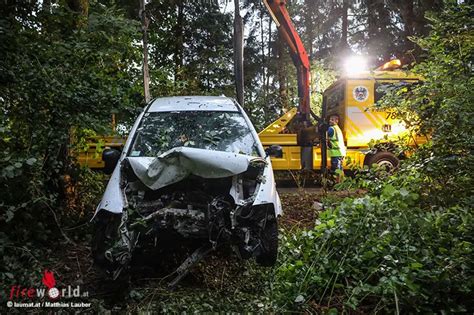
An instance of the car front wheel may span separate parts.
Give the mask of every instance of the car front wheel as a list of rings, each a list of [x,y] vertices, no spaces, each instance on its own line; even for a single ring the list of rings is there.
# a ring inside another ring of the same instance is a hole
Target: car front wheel
[[[260,238],[261,246],[261,250],[260,254],[256,256],[256,263],[262,266],[269,267],[275,265],[277,259],[278,249],[278,226],[277,221],[274,219],[266,222],[264,229],[261,232]]]

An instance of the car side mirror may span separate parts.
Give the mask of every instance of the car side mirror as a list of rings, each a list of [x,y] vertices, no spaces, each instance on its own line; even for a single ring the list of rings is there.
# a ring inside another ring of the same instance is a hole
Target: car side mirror
[[[119,160],[121,154],[119,150],[108,148],[103,151],[102,155],[102,159],[105,163],[104,172],[108,175],[112,174]]]
[[[283,156],[283,151],[281,146],[277,145],[271,145],[271,146],[265,149],[266,156],[274,157],[278,158],[282,158]]]

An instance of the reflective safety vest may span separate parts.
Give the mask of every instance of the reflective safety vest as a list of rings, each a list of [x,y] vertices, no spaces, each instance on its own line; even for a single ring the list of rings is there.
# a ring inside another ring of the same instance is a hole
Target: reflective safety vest
[[[329,138],[328,153],[329,157],[344,157],[346,154],[346,148],[344,143],[343,136],[342,132],[338,125],[334,125],[329,128],[333,128],[334,132],[332,136],[330,137]]]

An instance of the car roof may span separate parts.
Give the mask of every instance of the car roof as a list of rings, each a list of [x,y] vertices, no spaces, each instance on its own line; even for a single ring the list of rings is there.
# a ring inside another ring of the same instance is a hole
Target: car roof
[[[185,111],[221,111],[238,112],[239,110],[235,102],[230,98],[222,96],[177,96],[175,97],[164,97],[153,100],[147,111],[150,112],[162,112]]]

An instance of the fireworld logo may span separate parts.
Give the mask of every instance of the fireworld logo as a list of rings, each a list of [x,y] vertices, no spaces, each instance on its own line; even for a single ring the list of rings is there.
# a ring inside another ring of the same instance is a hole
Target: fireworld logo
[[[29,298],[27,299],[42,298],[46,296],[52,301],[57,300],[61,297],[69,298],[76,297],[88,297],[88,292],[81,292],[80,286],[73,287],[69,285],[67,287],[60,289],[56,287],[56,281],[53,272],[45,269],[42,279],[42,283],[47,287],[45,288],[22,287],[19,285],[13,285],[10,289],[10,293],[9,295],[10,301],[15,300]]]

